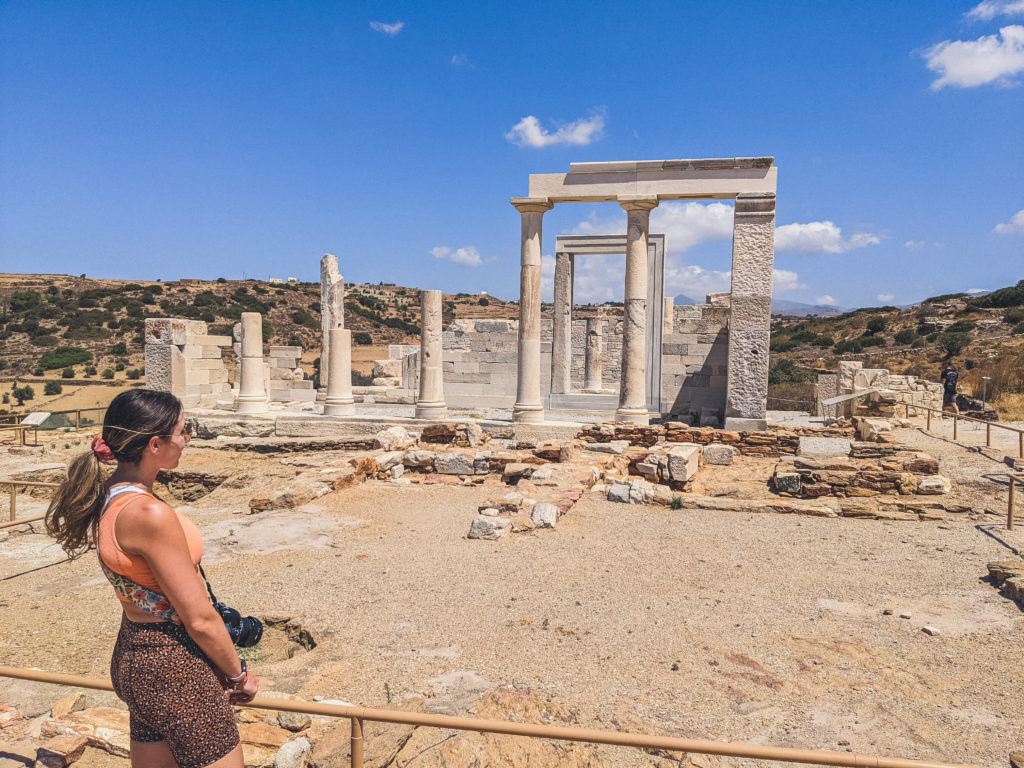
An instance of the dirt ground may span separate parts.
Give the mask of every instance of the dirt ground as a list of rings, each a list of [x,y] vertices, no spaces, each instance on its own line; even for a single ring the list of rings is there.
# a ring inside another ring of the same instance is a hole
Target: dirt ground
[[[1024,612],[985,581],[986,563],[1024,551],[1024,532],[1004,530],[1006,494],[996,459],[913,429],[900,429],[898,438],[937,456],[956,485],[955,496],[987,516],[920,523],[671,509],[610,503],[587,494],[555,528],[484,542],[464,538],[477,507],[495,488],[373,483],[329,494],[297,510],[238,515],[252,495],[293,471],[282,459],[192,446],[181,468],[246,476],[236,489],[222,486],[191,506],[182,506],[205,534],[207,573],[221,598],[255,615],[285,617],[311,632],[318,645],[309,653],[275,632],[255,665],[265,688],[374,706],[406,696],[427,695],[435,711],[461,713],[488,687],[512,683],[554,696],[582,713],[580,725],[635,730],[635,724],[669,735],[1003,766],[1009,751],[1024,747],[1024,697],[1019,672],[1024,661]],[[0,655],[5,664],[104,676],[121,613],[91,554],[71,563],[43,534],[14,535],[0,543]],[[752,460],[748,467],[703,468],[705,492],[758,493],[773,462]],[[66,693],[64,689],[0,679],[0,700],[41,712]],[[62,442],[45,455],[0,455],[0,476],[67,459]],[[112,701],[107,695],[89,692],[90,705]]]

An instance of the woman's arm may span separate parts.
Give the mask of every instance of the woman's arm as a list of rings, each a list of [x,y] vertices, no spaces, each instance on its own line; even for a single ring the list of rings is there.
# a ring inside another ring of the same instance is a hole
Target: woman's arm
[[[121,511],[115,524],[115,534],[122,549],[131,554],[139,555],[147,561],[163,593],[167,597],[190,636],[208,656],[224,676],[237,676],[241,671],[241,662],[222,620],[210,602],[206,589],[191,558],[186,538],[174,510],[165,504],[156,500],[145,499]]]

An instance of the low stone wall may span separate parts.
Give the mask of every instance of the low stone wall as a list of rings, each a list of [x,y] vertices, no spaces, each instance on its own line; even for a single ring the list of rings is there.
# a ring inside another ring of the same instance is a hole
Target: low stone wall
[[[316,397],[312,379],[306,379],[299,365],[303,348],[296,346],[269,346],[269,361],[267,365],[267,390],[270,401],[293,402],[314,402]]]
[[[741,455],[775,457],[788,454],[795,455],[799,449],[801,437],[820,437],[850,439],[854,438],[854,430],[850,428],[830,428],[796,427],[773,428],[763,431],[748,431],[740,432],[716,429],[709,427],[695,428],[680,422],[669,422],[657,425],[638,425],[627,423],[610,423],[606,422],[587,426],[580,430],[576,437],[585,442],[605,442],[615,440],[623,440],[635,445],[650,447],[661,441],[677,443],[693,443],[703,445],[721,443],[733,446]]]
[[[884,495],[940,495],[950,492],[950,481],[939,474],[939,461],[928,454],[909,451],[878,459],[854,459],[846,457],[817,457],[801,456],[785,459],[776,466],[772,483],[779,495],[813,499],[822,496],[853,497],[872,497]]]
[[[663,334],[662,361],[662,397],[667,401],[669,414],[673,416],[689,416],[691,421],[699,426],[711,423],[719,424],[725,408],[728,361],[728,327],[730,315],[730,307],[707,304],[695,304],[674,307],[671,331]]]

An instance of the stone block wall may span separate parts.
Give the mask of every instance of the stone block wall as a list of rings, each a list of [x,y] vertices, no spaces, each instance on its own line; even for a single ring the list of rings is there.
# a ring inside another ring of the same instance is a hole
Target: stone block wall
[[[147,318],[145,322],[145,378],[147,388],[172,393],[180,399],[185,407],[212,404],[231,390],[227,372],[222,359],[222,348],[232,345],[230,336],[209,336],[207,324],[202,321],[173,318]]]
[[[270,401],[289,402],[295,401],[312,402],[317,398],[312,379],[306,379],[299,366],[303,349],[298,346],[269,346],[269,362],[265,367],[267,375],[267,390]]]
[[[443,369],[445,398],[449,405],[460,407],[511,407],[515,401],[517,382],[517,361],[518,321],[511,320],[455,319],[443,333]],[[548,321],[548,338],[546,343],[542,342],[542,392],[546,392],[550,385],[550,321]]]
[[[705,418],[718,419],[724,415],[727,383],[730,308],[726,305],[707,303],[674,307],[671,332],[663,335],[662,380],[662,396],[667,402],[670,415],[698,419],[703,412]]]
[[[865,369],[861,361],[840,361],[835,375],[836,385],[836,394],[847,394],[866,389],[882,390],[859,400],[854,404],[850,401],[836,405],[832,418],[874,415],[902,417],[913,414],[909,411],[915,406],[924,406],[938,409],[942,408],[942,387],[940,383],[926,381],[911,375],[893,375],[886,369]],[[818,385],[819,389],[818,400],[828,399],[822,392],[822,378],[819,374]]]

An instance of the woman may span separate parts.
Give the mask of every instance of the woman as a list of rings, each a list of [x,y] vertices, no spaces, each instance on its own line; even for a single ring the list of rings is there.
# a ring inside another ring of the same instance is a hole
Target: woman
[[[214,609],[197,568],[202,554],[202,540],[194,524],[152,493],[158,470],[175,468],[190,439],[180,401],[170,393],[134,389],[116,396],[107,410],[101,437],[94,439],[91,451],[74,459],[47,512],[46,527],[72,559],[96,544],[101,565],[122,605],[124,615],[111,663],[111,677],[117,695],[129,706],[131,735],[131,765],[136,768],[243,768],[243,757],[231,704],[251,701],[258,689],[258,680],[240,660],[220,615]],[[116,461],[117,467],[106,481],[100,464]]]

